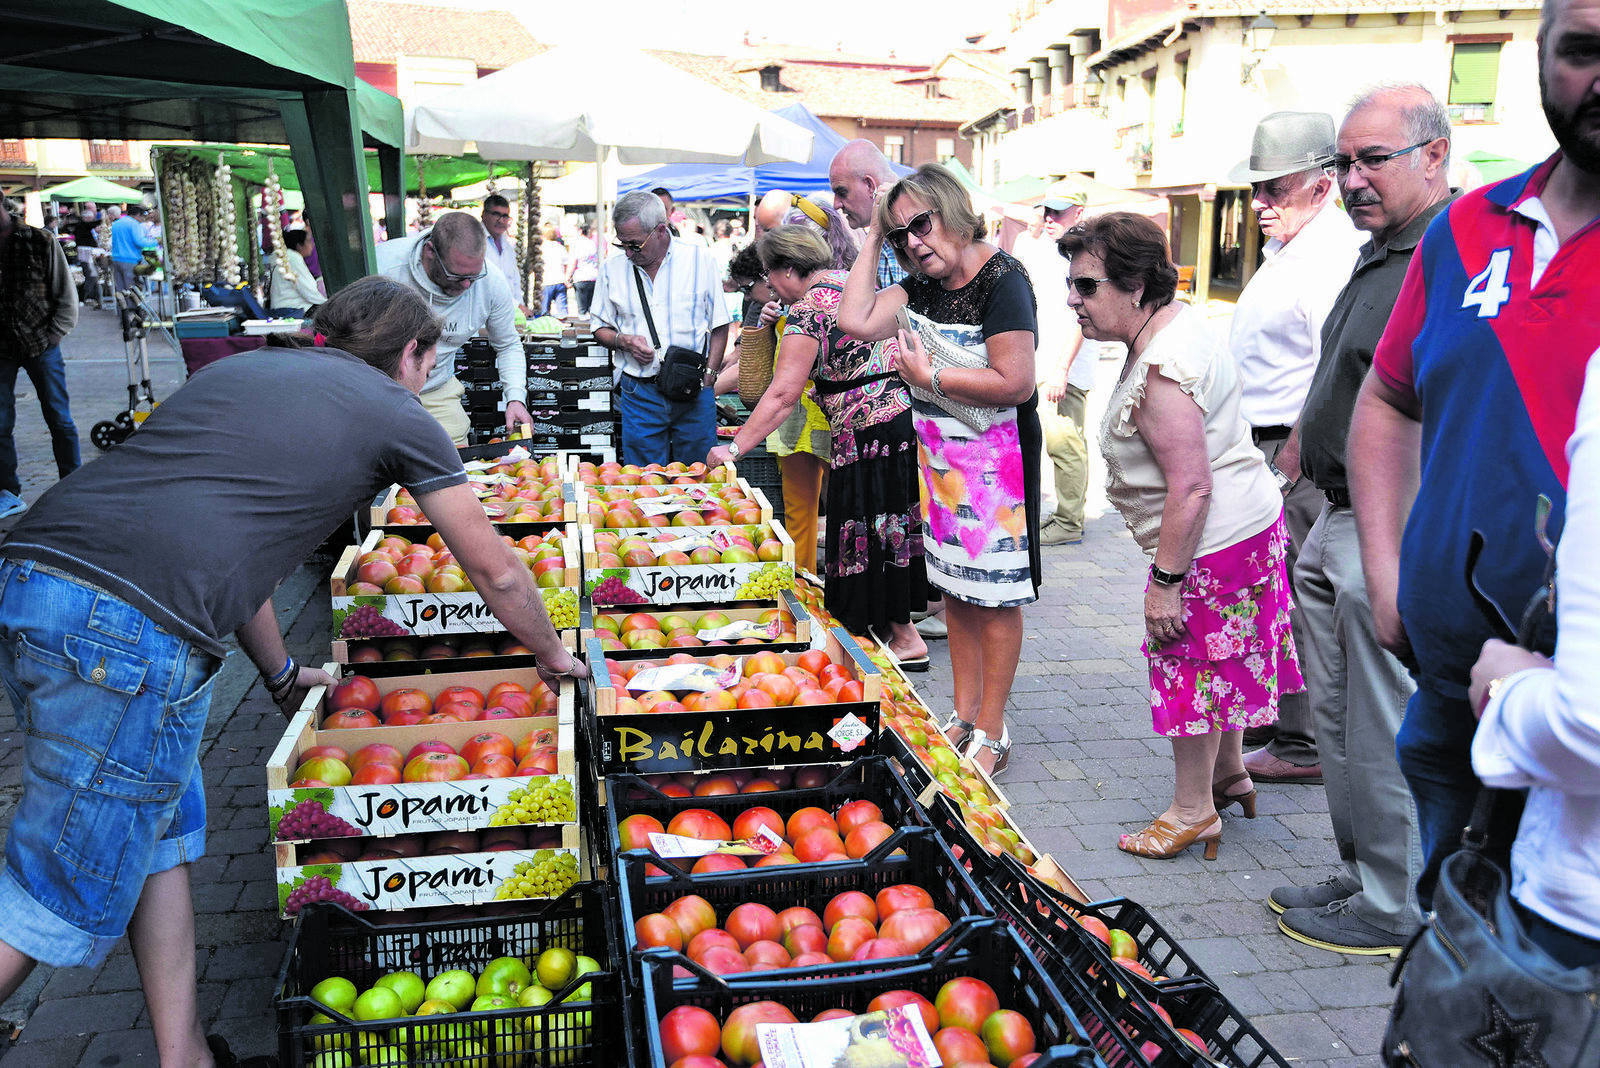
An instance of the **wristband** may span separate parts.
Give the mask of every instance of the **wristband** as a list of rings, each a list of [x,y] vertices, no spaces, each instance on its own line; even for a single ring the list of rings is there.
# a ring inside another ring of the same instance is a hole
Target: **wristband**
[[[1181,584],[1184,580],[1188,572],[1187,568],[1182,572],[1171,572],[1163,570],[1152,562],[1150,569],[1150,575],[1153,582],[1165,586],[1173,586]]]
[[[297,677],[299,668],[293,658],[289,657],[281,671],[270,677],[264,677],[266,686],[270,693],[275,695],[279,692],[291,687]]]
[[[931,382],[933,391],[938,397],[948,399],[941,387],[939,379],[942,368],[937,368],[932,371]]]

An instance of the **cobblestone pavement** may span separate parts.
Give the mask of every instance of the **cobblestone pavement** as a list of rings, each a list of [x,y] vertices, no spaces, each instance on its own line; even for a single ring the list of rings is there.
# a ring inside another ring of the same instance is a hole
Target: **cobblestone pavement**
[[[1291,1063],[1330,1068],[1373,1066],[1390,998],[1387,962],[1349,958],[1301,946],[1278,933],[1264,896],[1276,884],[1320,882],[1336,860],[1321,787],[1261,785],[1257,820],[1227,817],[1219,860],[1207,864],[1195,849],[1172,861],[1143,860],[1116,850],[1117,834],[1143,826],[1170,798],[1172,768],[1169,744],[1150,733],[1144,662],[1138,651],[1143,558],[1096,492],[1084,543],[1046,549],[1046,586],[1041,602],[1025,611],[1026,641],[1008,714],[1016,748],[1003,784],[1022,827],[1094,896],[1125,895],[1142,903],[1200,962]],[[193,866],[200,1010],[208,1031],[223,1034],[241,1054],[276,1051],[271,1000],[288,933],[273,909],[272,862],[265,834],[264,765],[284,726],[243,657],[233,657],[219,680],[203,752],[211,830],[207,856]],[[99,969],[40,969],[0,1011],[0,1068],[156,1064],[151,1032],[133,961],[124,944]],[[87,460],[89,426],[125,405],[125,370],[113,316],[85,308],[83,325],[67,341],[68,379]],[[325,577],[332,560],[318,557],[284,584],[277,599],[292,653],[303,659],[325,656],[331,632]],[[25,498],[32,500],[55,479],[46,432],[30,397],[19,402],[18,442]],[[0,716],[0,826],[7,824],[19,790],[18,735],[9,716]],[[183,378],[182,365],[163,342],[151,342],[157,396],[168,396]],[[949,654],[935,641],[932,672],[917,684],[934,701],[950,700]]]

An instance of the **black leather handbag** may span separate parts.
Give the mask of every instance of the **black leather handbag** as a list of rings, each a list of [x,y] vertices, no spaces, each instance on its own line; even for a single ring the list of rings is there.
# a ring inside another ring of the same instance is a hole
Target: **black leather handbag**
[[[1392,1068],[1590,1068],[1600,1064],[1600,966],[1569,970],[1530,939],[1509,895],[1507,872],[1483,854],[1495,816],[1504,827],[1507,807],[1519,807],[1523,791],[1481,789],[1458,851],[1444,861],[1434,894],[1434,909],[1397,962],[1391,981],[1400,985],[1381,1049],[1384,1063]],[[1476,531],[1468,555],[1468,580],[1479,606],[1496,630],[1526,647],[1536,644],[1554,609],[1554,547],[1545,587],[1531,600],[1514,635],[1504,616],[1473,582],[1472,570],[1483,544]]]
[[[669,400],[682,403],[695,399],[704,387],[709,365],[708,354],[677,345],[669,345],[663,355],[656,381],[658,391]],[[636,283],[653,346],[659,349],[660,344],[640,269],[635,267]]]

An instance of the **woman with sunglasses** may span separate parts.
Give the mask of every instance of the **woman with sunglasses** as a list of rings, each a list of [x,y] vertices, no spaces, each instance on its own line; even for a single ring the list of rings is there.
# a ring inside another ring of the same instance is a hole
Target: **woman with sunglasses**
[[[857,339],[878,340],[896,336],[898,312],[905,307],[931,320],[942,336],[984,357],[986,367],[934,369],[919,339],[901,334],[899,371],[906,384],[965,404],[994,410],[990,427],[980,432],[936,405],[912,397],[912,408],[927,515],[926,551],[930,582],[944,594],[954,682],[954,714],[945,729],[953,744],[992,774],[1007,767],[1011,743],[1003,715],[1022,648],[1022,606],[1036,600],[1041,573],[1039,537],[1041,433],[1035,388],[1036,303],[1029,279],[1018,261],[984,239],[985,228],[959,181],[946,168],[929,163],[881,193],[861,254],[846,283],[838,317],[840,329]],[[884,239],[889,241],[908,277],[882,290],[876,289],[876,268]]]
[[[920,510],[916,493],[910,396],[895,369],[898,348],[893,341],[861,342],[839,330],[836,314],[846,276],[828,240],[809,224],[785,224],[765,233],[757,243],[767,282],[789,309],[769,387],[732,444],[711,450],[706,463],[717,464],[758,443],[794,413],[810,378],[831,430],[832,470],[828,480],[825,598],[830,612],[853,634],[875,633],[909,670],[927,670],[927,647],[909,619],[911,610],[925,602],[927,580],[923,555]]]
[[[1176,768],[1173,802],[1145,829],[1120,837],[1119,849],[1142,856],[1170,859],[1200,841],[1214,860],[1221,837],[1220,811],[1237,802],[1248,819],[1255,815],[1255,792],[1242,763],[1243,729],[1275,723],[1280,694],[1304,690],[1288,619],[1292,603],[1285,565],[1288,537],[1281,496],[1240,410],[1241,387],[1234,360],[1201,312],[1175,300],[1177,277],[1162,229],[1146,218],[1113,212],[1068,230],[1059,247],[1070,260],[1068,303],[1088,339],[1126,344],[1129,352],[1101,426],[1101,448],[1108,465],[1108,496],[1151,561],[1144,608],[1154,730],[1170,739]]]

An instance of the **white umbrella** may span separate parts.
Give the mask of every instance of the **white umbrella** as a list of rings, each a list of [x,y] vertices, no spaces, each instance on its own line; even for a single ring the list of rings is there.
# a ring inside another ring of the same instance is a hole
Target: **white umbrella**
[[[458,155],[473,146],[482,158],[502,160],[602,160],[609,149],[625,164],[695,162],[755,164],[778,161],[803,161],[810,156],[812,132],[640,51],[607,52],[602,58],[592,50],[565,47],[522,61],[458,89],[442,91],[406,112],[407,148],[409,152]]]
[[[812,131],[747,102],[643,52],[624,50],[598,55],[568,45],[520,62],[458,89],[442,91],[405,112],[407,152],[458,155],[472,150],[488,160],[594,160],[599,247],[605,251],[604,161],[611,152],[623,165],[695,162],[755,164],[809,159],[812,145]]]

